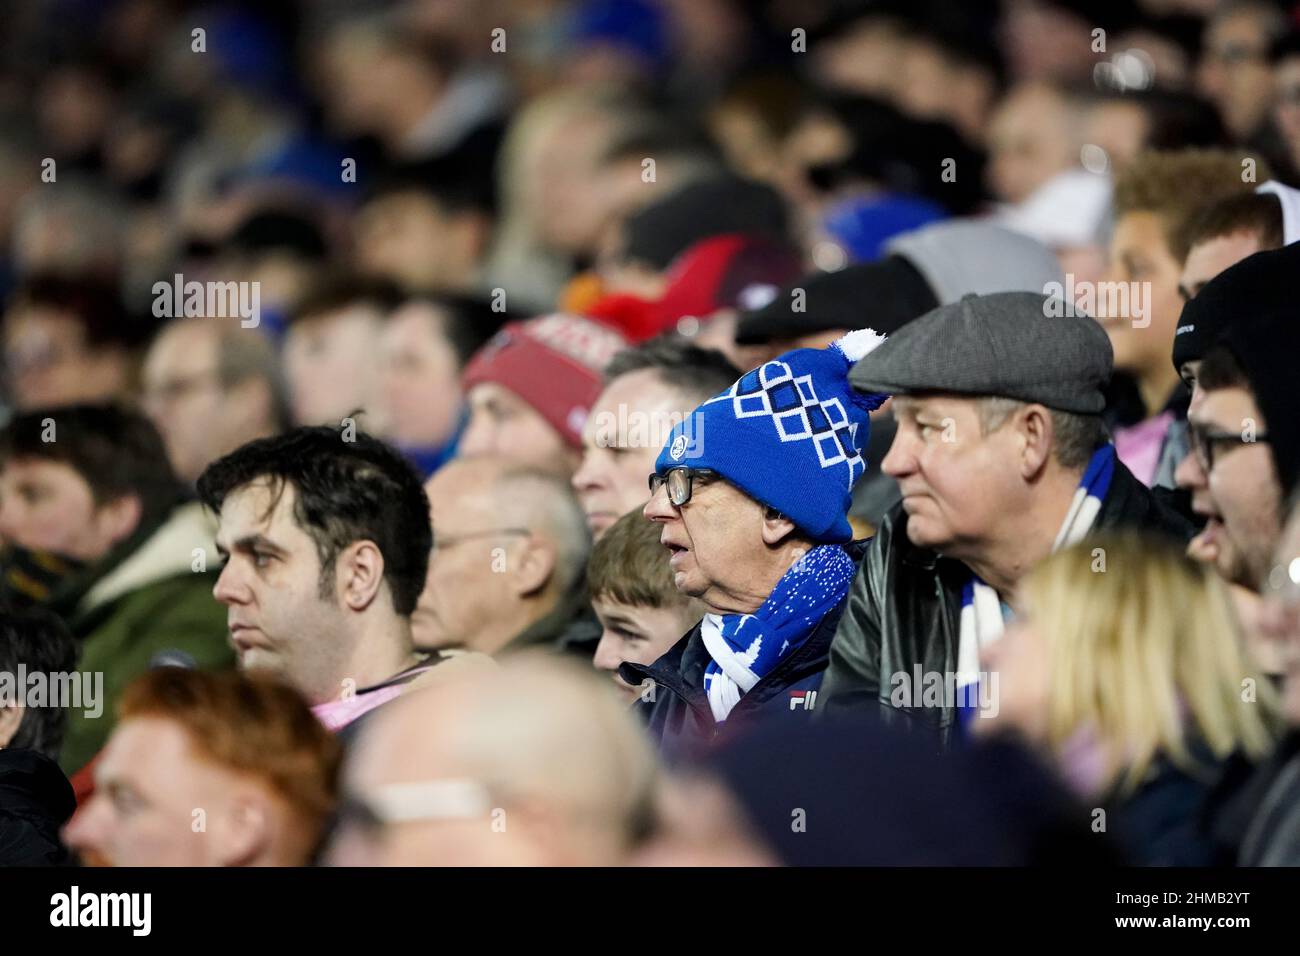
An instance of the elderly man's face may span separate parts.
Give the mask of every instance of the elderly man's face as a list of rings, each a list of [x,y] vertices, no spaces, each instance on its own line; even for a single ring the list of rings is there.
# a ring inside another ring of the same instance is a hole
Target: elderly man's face
[[[510,571],[515,568],[523,535],[501,516],[498,496],[484,472],[462,461],[439,470],[425,485],[435,537],[425,584],[411,620],[416,647],[423,649],[463,646],[491,655],[502,648],[496,637],[502,612],[515,606]]]
[[[1004,518],[1020,482],[1014,445],[1016,435],[1011,428],[999,428],[983,436],[975,399],[938,395],[895,397],[893,406],[897,425],[896,436],[880,467],[899,482],[903,507],[908,516],[907,535],[914,544],[960,556],[964,545],[981,545]]]
[[[670,551],[669,563],[677,591],[702,600],[713,609],[724,612],[744,609],[743,596],[751,591],[754,574],[766,547],[763,537],[764,506],[721,478],[704,479],[698,476],[694,479],[691,499],[678,508],[669,501],[666,485],[650,498],[643,511],[646,517],[661,524],[661,541]]]

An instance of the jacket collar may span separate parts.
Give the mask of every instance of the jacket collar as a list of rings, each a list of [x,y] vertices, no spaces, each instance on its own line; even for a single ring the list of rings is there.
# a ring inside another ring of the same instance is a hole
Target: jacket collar
[[[584,628],[583,624],[595,619],[587,599],[585,579],[580,578],[559,600],[552,609],[532,623],[509,642],[506,649],[510,651],[541,644],[554,644],[563,643],[571,630],[577,628],[581,637],[591,629],[591,624]]]
[[[200,502],[192,501],[177,506],[158,527],[93,584],[78,603],[78,613],[85,613],[115,600],[125,594],[170,577],[193,572],[194,551],[200,548],[202,554],[215,556],[215,522]]]

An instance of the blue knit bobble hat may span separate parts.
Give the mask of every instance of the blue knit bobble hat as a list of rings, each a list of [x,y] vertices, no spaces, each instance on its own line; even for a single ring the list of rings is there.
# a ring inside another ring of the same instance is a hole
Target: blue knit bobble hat
[[[889,398],[887,394],[858,392],[848,384],[848,369],[886,339],[869,328],[851,332],[824,349],[795,349],[747,373],[725,391],[707,401],[673,429],[655,464],[658,474],[679,466],[712,470],[754,499],[784,514],[812,540],[823,543],[846,542],[853,536],[847,517],[853,486],[866,470],[863,454],[869,435],[869,413]]]

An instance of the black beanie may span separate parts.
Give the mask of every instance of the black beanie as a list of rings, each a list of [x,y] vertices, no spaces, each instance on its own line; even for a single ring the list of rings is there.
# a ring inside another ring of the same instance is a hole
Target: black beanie
[[[1295,313],[1296,277],[1300,275],[1300,243],[1276,249],[1259,252],[1230,267],[1215,277],[1193,298],[1184,305],[1175,334],[1172,356],[1175,369],[1180,371],[1184,362],[1201,360],[1229,326],[1275,314]]]
[[[1245,372],[1260,412],[1284,496],[1290,496],[1300,478],[1300,417],[1297,413],[1295,380],[1296,360],[1300,353],[1300,317],[1293,311],[1289,313],[1279,312],[1243,323],[1231,324],[1225,329],[1219,342],[1232,353]]]
[[[734,338],[741,345],[760,344],[775,340],[796,338],[822,331],[868,327],[882,334],[889,334],[939,305],[939,300],[919,271],[902,256],[891,255],[879,261],[852,265],[834,272],[821,272],[803,278],[784,289],[762,308],[741,313]],[[793,295],[796,289],[804,290],[802,300]]]
[[[677,255],[700,240],[723,234],[742,233],[788,242],[789,216],[784,199],[772,187],[736,177],[722,177],[687,185],[632,215],[625,224],[626,245],[624,253],[626,259],[643,261],[660,270],[665,269]]]

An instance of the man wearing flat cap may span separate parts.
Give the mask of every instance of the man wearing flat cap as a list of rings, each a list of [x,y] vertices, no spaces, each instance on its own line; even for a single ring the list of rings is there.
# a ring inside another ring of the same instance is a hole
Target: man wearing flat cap
[[[1097,322],[1036,292],[1008,292],[968,296],[933,310],[900,329],[852,368],[850,384],[867,393],[893,393],[898,431],[881,469],[898,481],[903,500],[886,515],[859,568],[833,642],[822,694],[823,710],[883,707],[886,717],[935,729],[946,742],[988,703],[989,677],[981,690],[980,652],[1000,637],[1019,578],[1054,550],[1077,542],[1094,529],[1121,527],[1167,533],[1186,540],[1192,532],[1186,520],[1159,501],[1118,461],[1100,416],[1113,361],[1109,338]]]

